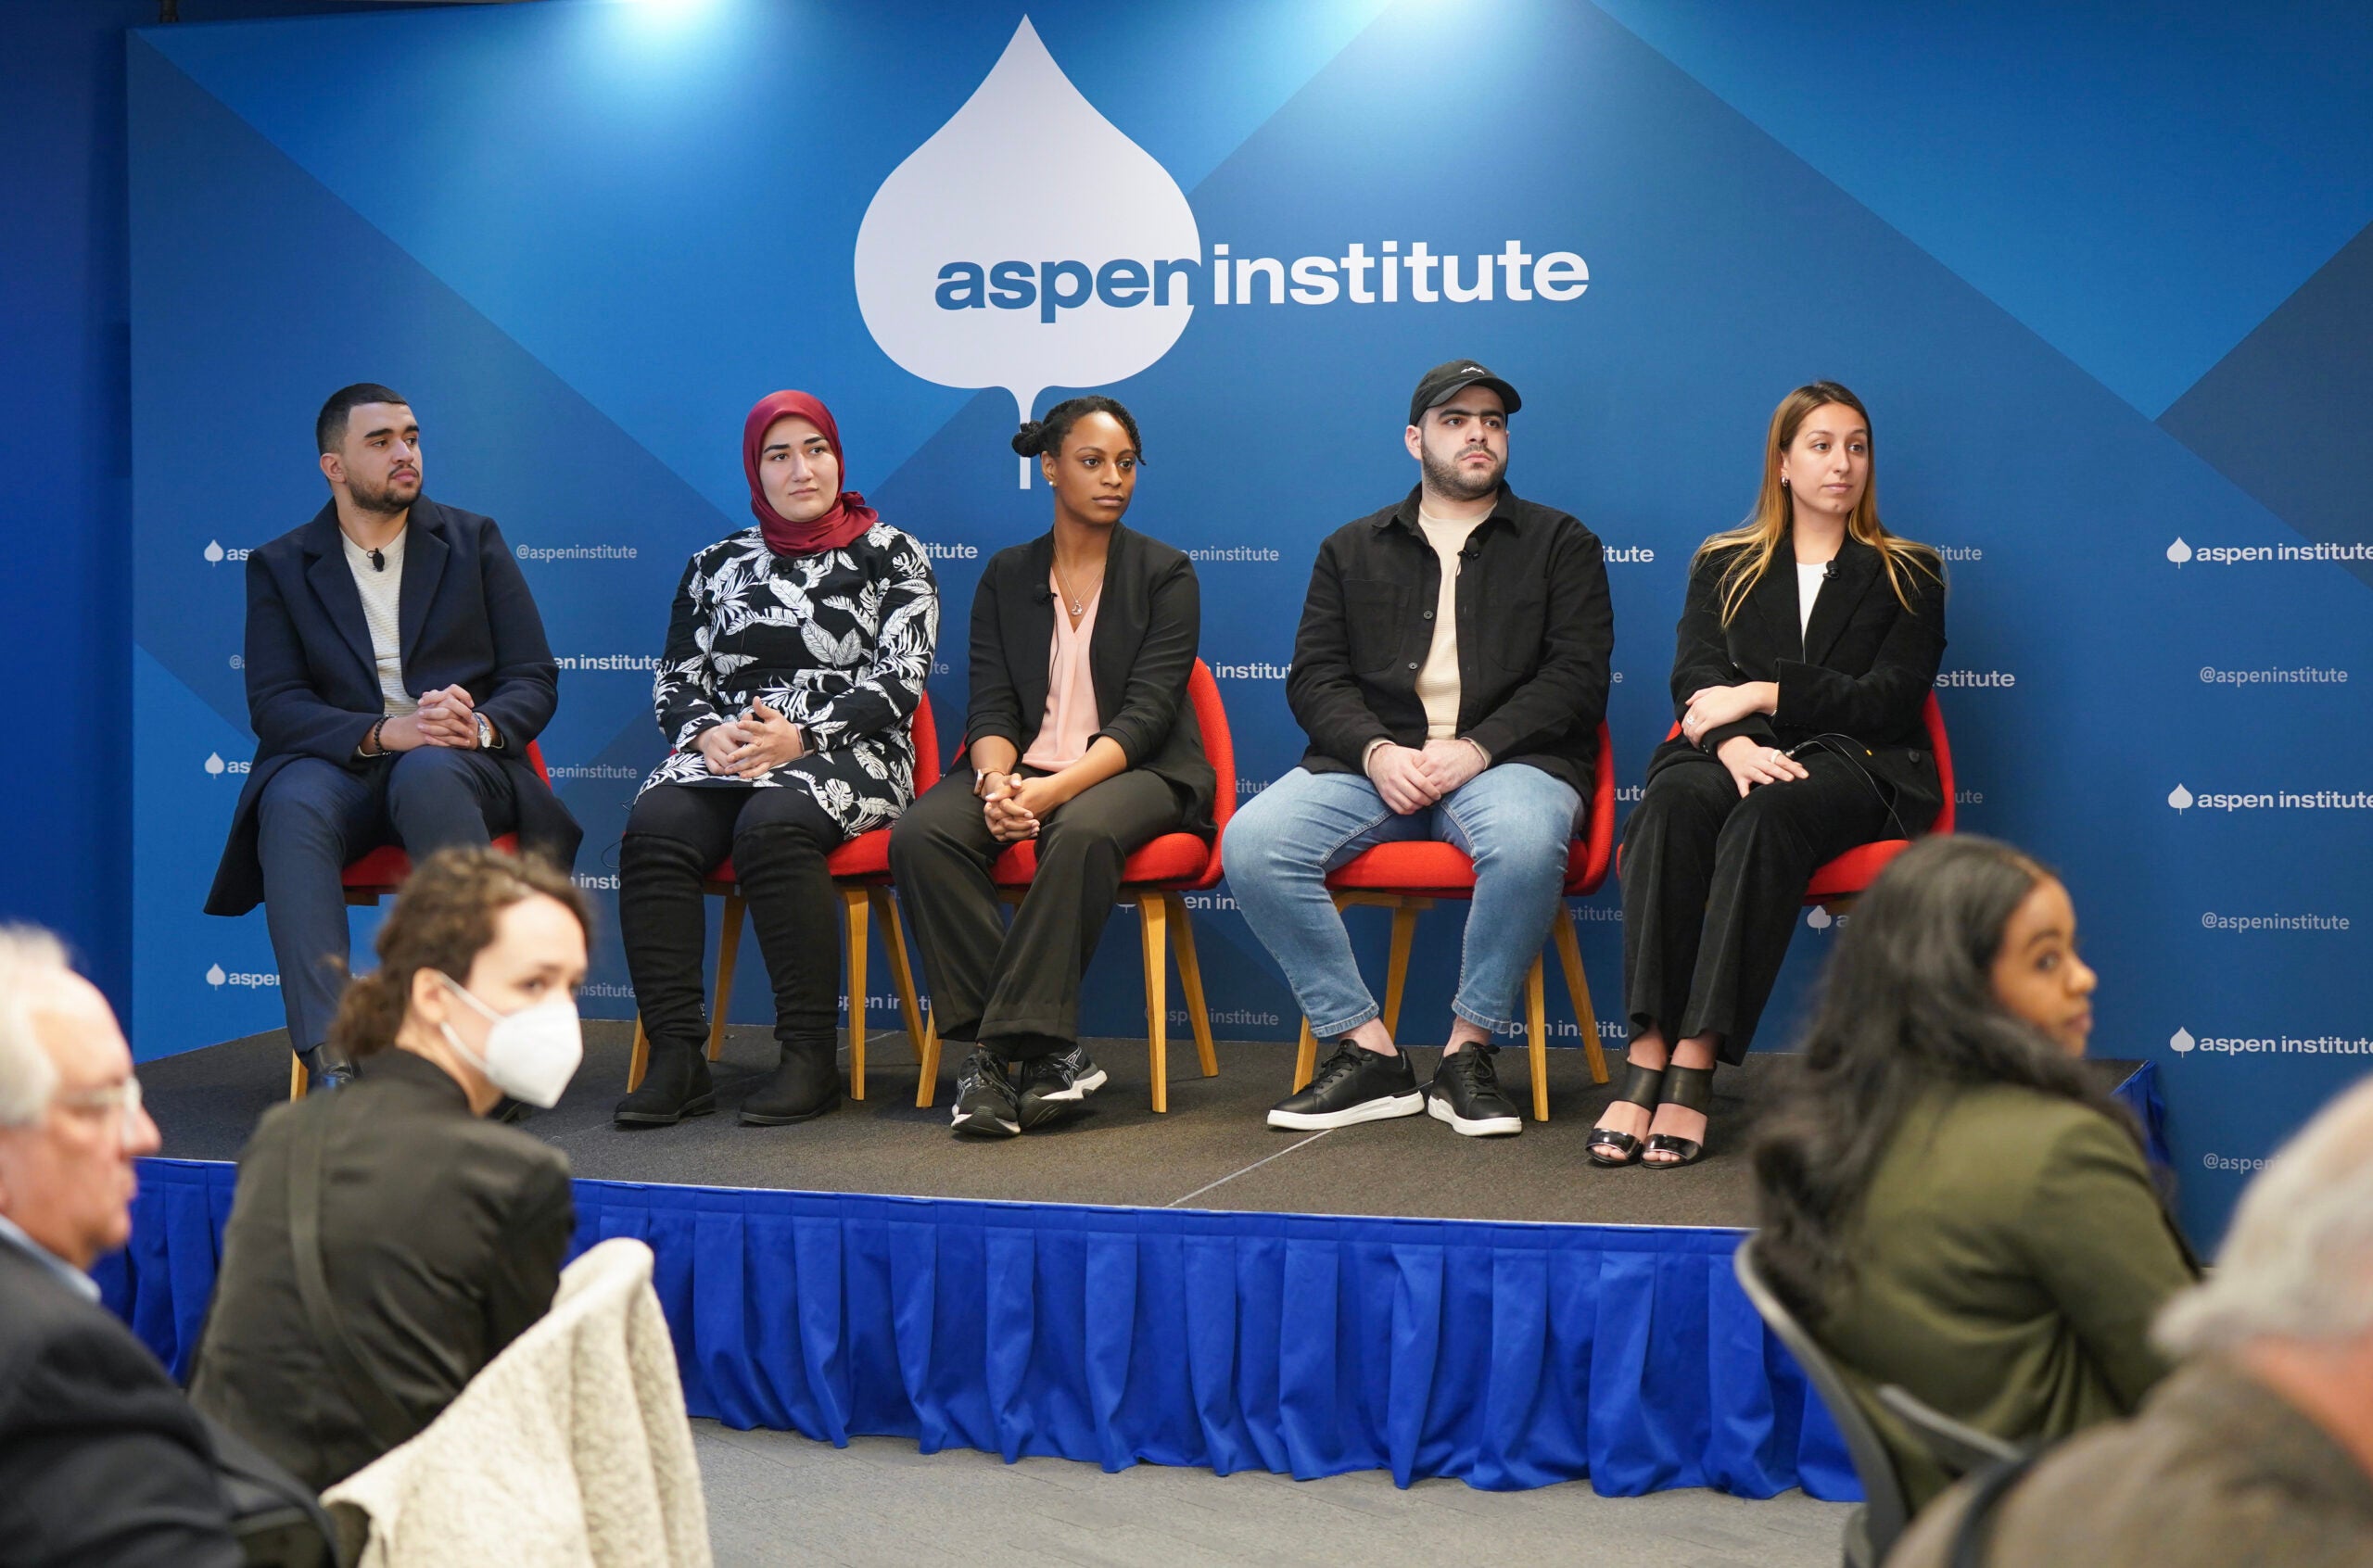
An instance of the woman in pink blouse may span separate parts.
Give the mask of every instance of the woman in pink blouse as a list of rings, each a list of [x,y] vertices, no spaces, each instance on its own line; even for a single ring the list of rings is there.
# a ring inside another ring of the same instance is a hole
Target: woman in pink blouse
[[[1076,1109],[1106,1079],[1078,1042],[1078,988],[1113,904],[1127,854],[1165,831],[1210,831],[1214,782],[1186,690],[1199,643],[1199,595],[1193,565],[1184,552],[1123,526],[1142,459],[1136,421],[1114,398],[1093,395],[1061,402],[1015,435],[1014,450],[1038,460],[1055,500],[1051,531],[992,557],[983,571],[972,609],[968,756],[901,817],[892,835],[892,866],[919,945],[942,1038],[975,1044],[959,1072],[954,1126],[957,1132],[1008,1137]],[[1002,921],[989,867],[1010,844],[1035,839],[1039,869],[1009,928]]]

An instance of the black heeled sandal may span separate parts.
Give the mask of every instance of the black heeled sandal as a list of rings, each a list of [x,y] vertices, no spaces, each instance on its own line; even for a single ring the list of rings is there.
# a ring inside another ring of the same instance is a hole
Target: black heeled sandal
[[[1618,1168],[1637,1163],[1642,1157],[1643,1138],[1602,1126],[1594,1126],[1588,1138],[1587,1151],[1592,1163],[1605,1168]],[[1651,1069],[1635,1064],[1628,1066],[1624,1085],[1612,1103],[1635,1105],[1653,1113],[1661,1097],[1665,1069]],[[1602,1145],[1619,1149],[1621,1157],[1607,1158],[1599,1152]]]
[[[1711,1085],[1715,1069],[1673,1066],[1667,1069],[1664,1103],[1704,1113],[1710,1111]],[[1643,1153],[1674,1154],[1681,1157],[1669,1160],[1642,1160],[1644,1168],[1654,1170],[1674,1170],[1694,1164],[1704,1157],[1704,1143],[1665,1134],[1651,1134],[1646,1140]]]

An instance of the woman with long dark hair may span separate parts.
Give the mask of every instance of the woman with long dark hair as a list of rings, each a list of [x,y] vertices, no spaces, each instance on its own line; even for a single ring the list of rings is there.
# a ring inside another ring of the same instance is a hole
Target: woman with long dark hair
[[[618,912],[623,946],[651,1050],[646,1081],[615,1106],[620,1126],[670,1125],[717,1106],[704,1054],[704,881],[730,854],[774,991],[778,1070],[740,1106],[743,1124],[775,1126],[810,1119],[839,1104],[838,1010],[842,967],[840,909],[824,857],[850,838],[890,823],[914,798],[911,722],[931,669],[939,619],[936,583],[922,546],[848,490],[838,426],[824,404],[804,392],[780,391],[761,399],[746,415],[742,451],[755,524],[692,555],[676,594],[654,698],[659,724],[672,748],[637,795],[620,844]]]
[[[1943,803],[1940,778],[1922,714],[1944,648],[1945,579],[1936,551],[1890,532],[1878,518],[1870,414],[1851,391],[1819,381],[1789,393],[1768,426],[1760,495],[1746,524],[1707,539],[1693,559],[1670,684],[1680,731],[1652,755],[1643,799],[1626,824],[1621,875],[1625,927],[1627,1078],[1589,1141],[1593,1163],[1674,1168],[1703,1155],[1716,1063],[1743,1061],[1789,944],[1805,889],[1820,865],[1860,842],[1925,832]]]
[[[1772,1284],[1866,1393],[1895,1383],[1943,1412],[2011,1442],[2048,1441],[2132,1412],[2166,1367],[2146,1334],[2157,1309],[2198,1276],[2191,1255],[2165,1212],[2131,1119],[2079,1063],[2091,1028],[2095,976],[2079,955],[2075,915],[2063,884],[2029,856],[1991,840],[1959,834],[1912,845],[1872,883],[1837,940],[1791,1091],[1769,1112],[1753,1153],[1761,1214],[1757,1253]],[[1875,1399],[1866,1398],[1918,1505],[1947,1481],[1919,1444],[1901,1440]]]
[[[1199,589],[1191,561],[1180,550],[1123,526],[1143,451],[1136,422],[1121,403],[1091,395],[1060,402],[1013,437],[1014,451],[1038,460],[1054,499],[1050,532],[996,554],[985,567],[972,605],[968,756],[903,817],[892,833],[892,866],[915,933],[943,1038],[976,1043],[959,1070],[953,1127],[960,1133],[1005,1138],[1078,1108],[1106,1079],[1078,1041],[1079,983],[1111,910],[1126,855],[1165,831],[1209,831],[1216,783],[1187,693],[1199,636]],[[1001,920],[990,867],[1012,844],[1035,840],[1037,872],[1009,929]]]

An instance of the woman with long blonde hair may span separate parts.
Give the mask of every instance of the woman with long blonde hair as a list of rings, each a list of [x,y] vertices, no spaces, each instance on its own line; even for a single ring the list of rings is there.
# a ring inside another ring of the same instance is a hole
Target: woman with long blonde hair
[[[1878,518],[1870,413],[1851,390],[1825,380],[1796,388],[1780,402],[1769,427],[1758,504],[1745,525],[1708,538],[1693,560],[1671,681],[1679,732],[1652,755],[1643,799],[1627,824],[1622,858],[1629,1070],[1622,1089],[1591,1138],[1591,1157],[1597,1164],[1676,1168],[1702,1157],[1715,1066],[1744,1059],[1785,953],[1809,877],[1820,865],[1859,843],[1926,831],[1944,802],[1922,714],[1944,649],[1945,579],[1936,551],[1891,533]]]

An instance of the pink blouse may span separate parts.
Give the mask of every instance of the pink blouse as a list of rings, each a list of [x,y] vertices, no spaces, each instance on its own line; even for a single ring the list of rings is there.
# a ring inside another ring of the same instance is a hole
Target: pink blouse
[[[1023,765],[1052,773],[1080,761],[1101,724],[1090,672],[1089,650],[1100,600],[1100,587],[1075,629],[1065,613],[1063,592],[1049,573],[1056,601],[1049,661],[1048,694],[1043,720],[1029,752],[1020,759]]]

